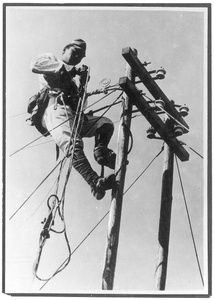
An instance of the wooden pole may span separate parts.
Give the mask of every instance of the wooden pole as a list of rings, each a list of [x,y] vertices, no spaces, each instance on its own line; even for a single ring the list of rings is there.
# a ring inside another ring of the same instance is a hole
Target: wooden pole
[[[162,180],[161,204],[160,214],[159,227],[159,232],[158,236],[159,246],[157,258],[157,262],[155,276],[155,284],[157,290],[165,290],[167,272],[168,252],[169,247],[170,225],[171,218],[172,196],[173,176],[174,154],[171,148],[165,142],[165,153],[164,166]]]
[[[112,199],[110,209],[108,228],[107,236],[106,255],[105,263],[102,280],[102,290],[112,290],[114,282],[114,277],[116,265],[117,252],[119,239],[119,234],[121,217],[123,197],[125,179],[127,160],[129,141],[129,133],[131,124],[132,110],[132,105],[129,97],[125,95],[125,101],[119,128],[118,136],[117,153],[116,166],[115,170],[116,174],[116,179],[118,183],[117,187],[112,191]],[[134,83],[135,78],[131,68],[127,63],[126,68],[126,76]],[[136,56],[138,52],[135,50]]]

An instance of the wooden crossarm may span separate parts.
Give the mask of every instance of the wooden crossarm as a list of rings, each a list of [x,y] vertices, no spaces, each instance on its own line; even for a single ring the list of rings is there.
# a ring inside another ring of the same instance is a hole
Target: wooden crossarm
[[[165,104],[164,109],[177,120],[184,126],[184,133],[187,133],[189,127],[182,117],[176,109],[173,104],[167,97],[157,84],[150,74],[138,58],[130,47],[128,47],[122,49],[122,55],[132,68],[145,86],[155,99],[156,100],[160,99],[164,101]]]
[[[155,129],[163,140],[168,144],[181,161],[185,161],[189,160],[189,154],[177,139],[172,134],[166,125],[155,111],[151,109],[150,105],[147,103],[146,99],[142,96],[140,92],[130,80],[126,77],[121,77],[119,81],[120,86],[130,98],[133,104],[134,105],[135,105],[148,121]]]

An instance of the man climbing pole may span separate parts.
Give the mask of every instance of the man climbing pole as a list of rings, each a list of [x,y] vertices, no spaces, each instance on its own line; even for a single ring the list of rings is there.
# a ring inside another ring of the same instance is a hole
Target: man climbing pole
[[[116,156],[114,152],[107,147],[112,136],[114,129],[112,121],[105,117],[99,117],[86,114],[83,114],[82,126],[80,132],[77,132],[77,137],[74,146],[72,137],[72,130],[75,120],[75,113],[82,96],[82,92],[84,88],[81,84],[85,76],[87,69],[86,65],[78,69],[75,66],[79,64],[86,55],[86,43],[81,39],[76,39],[64,47],[61,60],[56,58],[52,53],[45,53],[32,60],[31,65],[32,72],[39,74],[40,94],[46,95],[46,99],[43,98],[43,103],[47,103],[43,113],[42,114],[40,127],[42,127],[44,132],[50,132],[56,144],[66,156],[70,156],[74,147],[73,158],[73,166],[81,175],[90,186],[92,193],[97,200],[101,200],[105,195],[105,191],[113,187],[115,180],[114,173],[107,177],[100,177],[92,168],[84,153],[82,137],[95,137],[94,157],[98,164],[114,169]],[[80,76],[80,85],[78,88],[74,78],[76,75]]]

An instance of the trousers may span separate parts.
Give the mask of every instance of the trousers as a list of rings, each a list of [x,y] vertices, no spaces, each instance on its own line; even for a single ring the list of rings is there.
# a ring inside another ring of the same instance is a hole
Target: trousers
[[[64,154],[67,155],[71,150],[73,146],[71,138],[72,131],[76,129],[74,125],[75,116],[75,112],[67,105],[57,103],[54,97],[51,98],[42,118],[42,126],[49,131],[55,142]],[[102,131],[102,127],[106,129],[110,132],[110,136],[108,142],[110,141],[110,138],[113,133],[114,126],[112,121],[106,117],[101,117],[89,115],[85,115],[85,117],[81,119],[82,124],[81,129],[77,134],[74,152],[73,164],[74,168],[78,171],[90,186],[94,186],[93,185],[99,177],[95,171],[93,170],[84,153],[83,137],[96,137],[96,134]]]

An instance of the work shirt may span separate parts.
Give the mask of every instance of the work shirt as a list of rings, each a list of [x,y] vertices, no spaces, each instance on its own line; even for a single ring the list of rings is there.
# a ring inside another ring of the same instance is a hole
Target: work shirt
[[[38,74],[39,78],[40,90],[45,87],[49,87],[51,89],[60,89],[64,92],[70,94],[74,94],[78,95],[78,89],[74,79],[70,73],[67,73],[75,67],[68,65],[61,60],[57,59],[52,53],[44,53],[35,58],[31,62],[30,67],[33,72]]]

